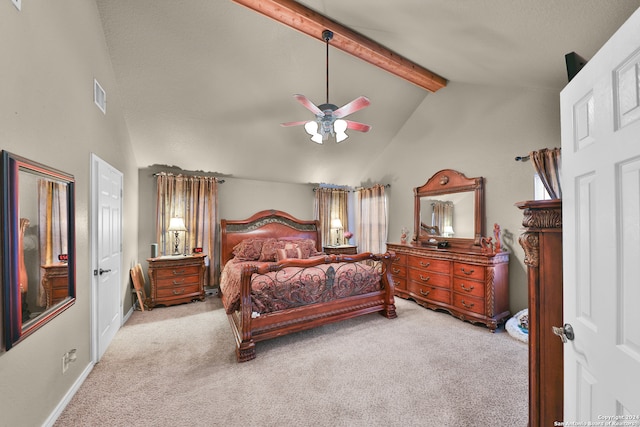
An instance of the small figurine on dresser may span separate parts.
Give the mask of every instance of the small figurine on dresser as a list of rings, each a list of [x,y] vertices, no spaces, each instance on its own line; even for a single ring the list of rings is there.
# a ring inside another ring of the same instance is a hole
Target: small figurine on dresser
[[[401,244],[405,244],[407,243],[408,229],[404,227],[401,230],[401,237],[400,242]]]

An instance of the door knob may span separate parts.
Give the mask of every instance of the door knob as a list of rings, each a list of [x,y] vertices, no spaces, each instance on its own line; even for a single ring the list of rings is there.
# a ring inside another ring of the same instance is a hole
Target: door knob
[[[100,268],[99,270],[99,274],[102,275],[103,273],[107,273],[111,271],[111,269],[104,269]]]
[[[561,327],[556,327],[554,326],[552,327],[553,333],[561,338],[563,343],[567,343],[568,340],[574,340],[575,336],[574,331],[571,325],[567,323],[566,323]]]

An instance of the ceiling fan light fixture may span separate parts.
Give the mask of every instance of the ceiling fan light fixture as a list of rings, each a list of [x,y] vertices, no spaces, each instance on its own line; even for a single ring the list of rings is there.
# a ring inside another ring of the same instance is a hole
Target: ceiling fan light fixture
[[[317,133],[311,137],[311,140],[316,143],[319,144],[323,144],[323,137],[321,134],[317,134]]]
[[[334,121],[334,130],[337,144],[343,141],[349,137],[346,133],[347,126],[348,126],[346,121],[344,120],[339,119]]]
[[[305,130],[308,134],[313,136],[317,134],[318,127],[318,123],[315,121],[308,121],[304,126]]]

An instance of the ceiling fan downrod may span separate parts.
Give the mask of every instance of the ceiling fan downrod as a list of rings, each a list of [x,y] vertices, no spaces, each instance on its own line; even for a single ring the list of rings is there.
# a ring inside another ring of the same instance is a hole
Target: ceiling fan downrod
[[[329,42],[333,37],[333,32],[325,29],[322,34],[322,36],[326,43],[326,104],[329,104]]]

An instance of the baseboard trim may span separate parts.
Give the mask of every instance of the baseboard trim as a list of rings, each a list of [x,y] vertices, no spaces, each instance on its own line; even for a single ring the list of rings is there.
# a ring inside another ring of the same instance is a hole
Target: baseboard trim
[[[94,362],[90,362],[80,376],[76,380],[72,386],[68,391],[63,398],[59,403],[54,410],[43,424],[43,426],[52,427],[55,423],[64,410],[86,379],[92,370],[94,366]]]

